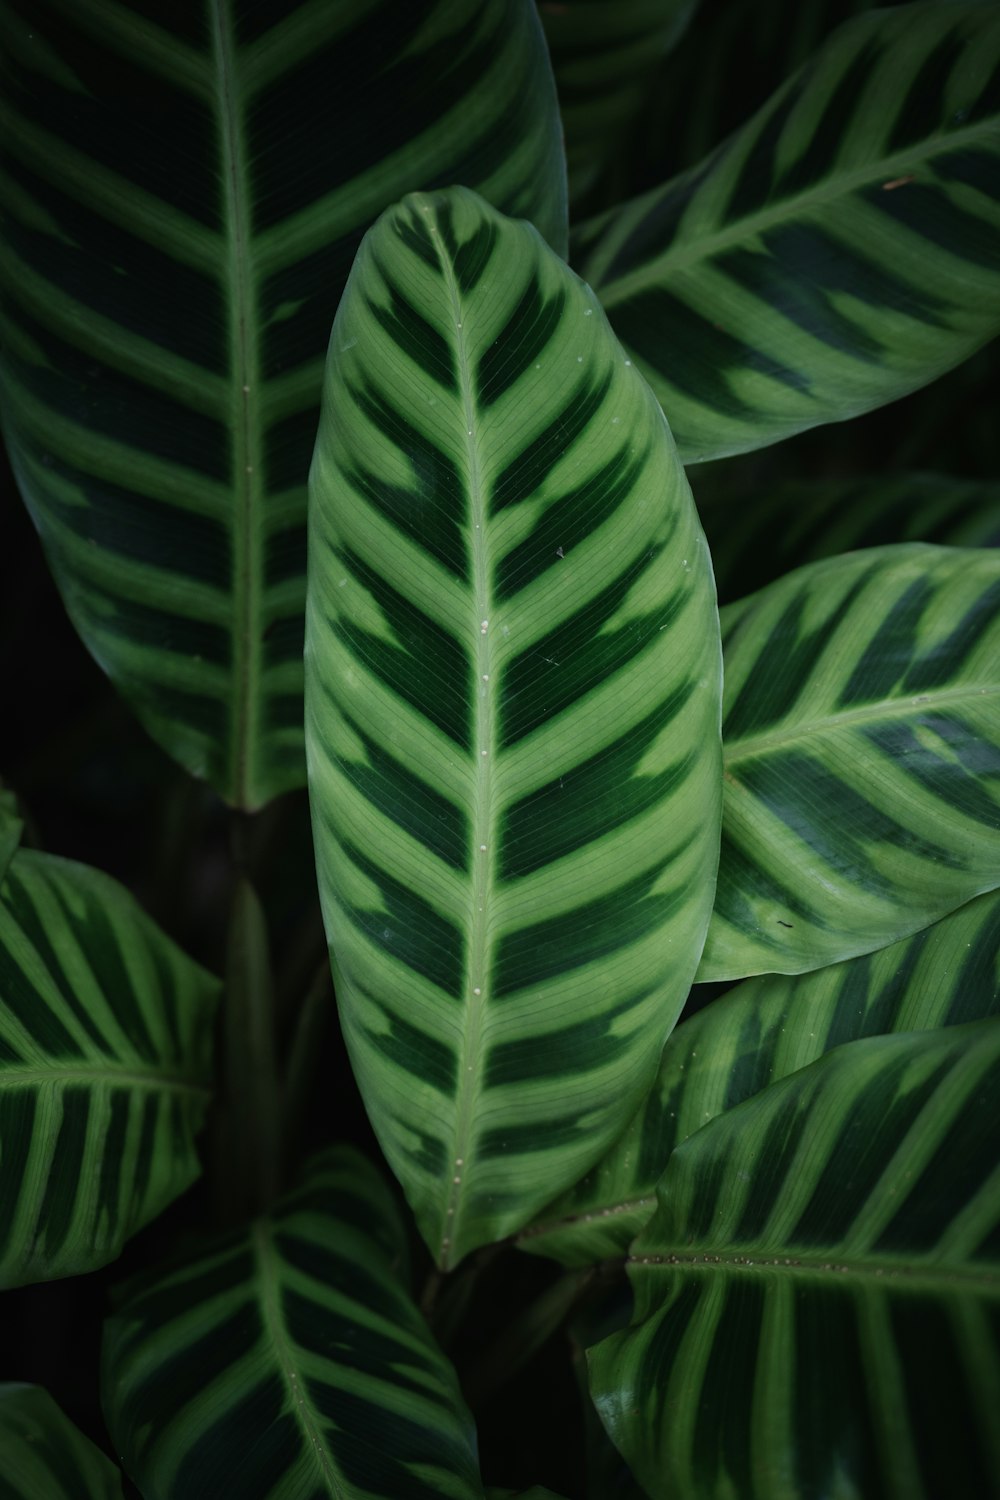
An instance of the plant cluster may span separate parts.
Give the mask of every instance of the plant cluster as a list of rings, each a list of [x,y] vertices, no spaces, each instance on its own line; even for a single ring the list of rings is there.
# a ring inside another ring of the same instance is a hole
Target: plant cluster
[[[990,392],[1000,314],[1000,7],[963,0],[898,5],[598,0],[0,0],[0,414],[11,473],[42,547],[11,503],[1,607],[7,651],[0,828],[0,1272],[7,1334],[0,1400],[0,1495],[6,1500],[484,1500],[513,1495],[601,1500],[981,1500],[1000,1491],[1000,1110],[1000,484]]]

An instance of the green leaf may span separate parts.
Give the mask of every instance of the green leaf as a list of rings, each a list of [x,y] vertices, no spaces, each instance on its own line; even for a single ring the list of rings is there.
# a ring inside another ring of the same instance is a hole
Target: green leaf
[[[843,26],[752,120],[688,173],[579,228],[574,249],[579,270],[599,293],[614,328],[657,391],[686,462],[762,447],[819,423],[842,420],[904,395],[960,362],[1000,330],[1000,89],[1000,14],[996,6],[929,4],[871,13]]]
[[[913,541],[968,547],[1000,547],[1000,482],[954,478],[933,474],[892,474],[885,477],[790,481],[767,488],[703,501],[697,493],[699,512],[709,541],[719,596],[723,602],[750,594],[798,565],[861,548]]]
[[[210,1098],[212,1021],[219,983],[174,946],[118,884],[90,868],[24,850],[13,857],[0,890],[0,1286],[17,1285],[90,1271],[117,1258],[125,1241],[158,1214],[196,1179],[201,1169],[194,1143]]]
[[[357,244],[381,210],[411,188],[466,181],[506,210],[531,217],[561,251],[565,245],[565,181],[554,85],[533,0],[434,0],[411,6],[396,0],[292,0],[282,5],[226,0],[151,9],[115,0],[4,0],[0,7],[0,404],[14,469],[76,628],[158,742],[233,803],[251,809],[304,780],[301,661],[305,582],[306,487],[329,331]]]
[[[113,1464],[67,1418],[49,1394],[38,1386],[11,1382],[0,1386],[0,1453],[2,1457],[0,1496],[4,1500],[122,1500],[121,1479]]]
[[[711,1119],[844,1043],[870,1036],[960,1025],[1000,1014],[1000,892],[980,896],[931,927],[879,951],[799,976],[765,975],[748,980],[680,1025],[664,1047],[656,1084],[626,1132],[597,1167],[520,1235],[520,1248],[578,1267],[623,1254],[653,1213],[655,1186],[673,1150]]]
[[[167,1269],[162,1268],[129,1281],[106,1328],[103,1358],[104,1409],[116,1449],[147,1500],[285,1500],[292,1496],[346,1500],[481,1500],[472,1421],[460,1398],[456,1377],[397,1278],[405,1233],[387,1190],[371,1167],[354,1152],[340,1147],[316,1157],[302,1185],[265,1216]]]
[[[658,1188],[658,1212],[633,1247],[629,1270],[637,1302],[633,1325],[590,1352],[591,1388],[603,1422],[653,1500],[682,1495],[688,1500],[801,1500],[804,1495],[980,1500],[1000,1486],[996,1415],[1000,1387],[996,1324],[1000,1298],[1000,1195],[996,1192],[1000,1128],[995,1085],[1000,1065],[1000,1023],[991,1021],[941,1032],[906,1034],[852,1042],[707,1125],[674,1153]]]
[[[335,325],[312,482],[307,670],[307,736],[319,879],[345,1035],[372,1121],[436,1258],[447,1269],[473,1247],[509,1234],[607,1149],[652,1081],[657,1053],[682,1004],[701,943],[717,862],[719,661],[713,581],[702,534],[662,413],[610,333],[596,300],[528,226],[505,220],[470,192],[408,197],[366,238]]]
[[[726,774],[722,852],[717,897],[698,979],[740,978],[758,972],[796,973],[881,947],[920,928],[1000,882],[1000,553],[913,545],[875,549],[809,565],[723,611],[725,666],[724,734]]]
[[[0,787],[0,881],[19,845],[23,831],[23,821],[19,814],[16,796],[11,792]]]
[[[698,0],[539,0],[539,10],[552,59],[565,138],[571,203],[587,196],[621,147],[624,133],[642,104],[651,74],[687,27]]]

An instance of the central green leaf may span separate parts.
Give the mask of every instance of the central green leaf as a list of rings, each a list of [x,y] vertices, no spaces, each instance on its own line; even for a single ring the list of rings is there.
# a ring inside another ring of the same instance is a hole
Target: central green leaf
[[[334,327],[311,491],[307,636],[307,744],[320,884],[346,1037],[371,1117],[435,1255],[448,1267],[473,1247],[511,1232],[584,1171],[622,1128],[653,1077],[660,1048],[683,1002],[703,941],[717,865],[721,774],[719,740],[720,648],[710,560],[669,431],[655,400],[612,335],[595,297],[525,224],[508,221],[467,190],[408,198],[381,219],[363,244]]]

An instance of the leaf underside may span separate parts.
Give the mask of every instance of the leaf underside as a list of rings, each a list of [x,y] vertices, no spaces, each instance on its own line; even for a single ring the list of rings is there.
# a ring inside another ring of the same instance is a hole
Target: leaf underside
[[[147,11],[121,0],[3,0],[0,19],[0,406],[14,469],[75,625],[160,744],[233,803],[251,809],[305,780],[302,734],[302,661],[307,477],[330,327],[358,242],[379,212],[410,188],[466,181],[508,211],[531,217],[560,249],[565,238],[565,184],[554,85],[532,0],[304,1],[280,5],[214,0]]]
[[[180,952],[154,925],[122,887],[94,870],[43,854],[23,850],[13,857],[0,890],[0,1286],[12,1286],[90,1271],[117,1258],[126,1239],[158,1214],[199,1176],[200,1166],[194,1142],[210,1098],[212,1017],[219,983]]]
[[[573,262],[601,297],[613,327],[656,390],[686,463],[762,447],[817,424],[846,419],[915,390],[967,357],[1000,330],[1000,20],[995,6],[923,4],[870,13],[847,24],[747,123],[697,166],[671,182],[577,228]]]
[[[104,1331],[102,1404],[115,1447],[146,1500],[319,1500],[326,1495],[341,1500],[483,1500],[475,1456],[475,1432],[454,1375],[397,1277],[405,1236],[391,1198],[372,1167],[354,1152],[338,1147],[313,1160],[301,1184],[267,1215],[178,1262],[127,1282]]]
[[[682,471],[657,404],[610,334],[596,300],[528,226],[503,219],[469,192],[411,197],[381,220],[364,244],[335,324],[312,484],[307,649],[307,739],[319,879],[346,1037],[372,1122],[441,1264],[512,1231],[593,1161],[620,1130],[651,1079],[657,1054],[687,992],[714,886],[719,786],[717,731],[719,661],[711,568]]]
[[[655,1209],[655,1188],[672,1152],[711,1119],[839,1046],[865,1037],[962,1025],[1000,1015],[1000,892],[989,892],[917,934],[876,952],[798,976],[764,975],[748,980],[677,1027],[664,1048],[656,1083],[630,1126],[599,1164],[571,1191],[543,1212],[518,1238],[521,1249],[555,1258],[568,1266],[582,1266],[624,1253]]]
[[[651,1498],[798,1500],[804,1495],[980,1500],[1000,1484],[995,1408],[1000,1370],[1000,1195],[997,1191],[1000,1121],[995,1105],[1000,1063],[1000,1022],[852,1042],[713,1121],[676,1151],[658,1189],[658,1213],[634,1245],[629,1267],[637,1304],[633,1325],[590,1351],[591,1386],[602,1420]]]

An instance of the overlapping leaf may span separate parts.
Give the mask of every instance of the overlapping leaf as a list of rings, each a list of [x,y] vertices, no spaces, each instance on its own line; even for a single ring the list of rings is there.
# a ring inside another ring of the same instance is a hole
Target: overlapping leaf
[[[698,0],[539,0],[539,9],[552,59],[565,138],[570,198],[574,202],[586,197],[621,146],[626,128],[641,107],[652,73],[687,26]]]
[[[748,595],[795,567],[852,550],[911,541],[979,548],[1000,546],[1000,482],[915,473],[875,478],[789,481],[764,491],[756,490],[702,504],[698,494],[699,512],[709,541],[720,600],[725,602]]]
[[[717,732],[719,669],[712,575],[688,489],[657,403],[611,336],[596,300],[527,226],[505,220],[468,192],[412,197],[383,218],[364,244],[334,328],[312,486],[307,654],[307,739],[319,876],[346,1037],[371,1117],[435,1255],[448,1266],[473,1246],[516,1230],[560,1186],[576,1180],[621,1129],[652,1078],[656,1056],[684,998],[714,887],[719,787]]]
[[[200,1169],[194,1142],[209,1100],[211,1073],[211,1022],[219,984],[164,937],[123,888],[93,869],[24,850],[13,857],[0,888],[0,1285],[9,1286],[89,1271],[116,1258],[124,1242],[195,1180]]]
[[[482,1500],[472,1423],[460,1397],[456,1379],[397,1277],[404,1235],[390,1196],[372,1168],[352,1151],[337,1148],[315,1159],[302,1185],[263,1217],[176,1265],[128,1282],[106,1330],[103,1358],[104,1407],[113,1441],[146,1500],[281,1500],[330,1496],[342,1500]]]
[[[802,568],[723,612],[725,663],[725,807],[718,891],[699,979],[736,978],[768,970],[792,974],[877,948],[918,929],[1000,882],[1000,553],[913,545],[855,553]]]
[[[4,1500],[122,1500],[121,1478],[111,1462],[71,1423],[47,1392],[37,1386],[15,1383],[0,1385],[0,1494]]]
[[[280,5],[220,0],[149,8],[113,0],[4,0],[0,13],[0,404],[14,468],[75,623],[88,645],[162,745],[234,803],[251,808],[304,779],[301,660],[305,580],[306,483],[330,325],[360,237],[381,210],[410,188],[465,181],[508,211],[531,217],[560,249],[565,237],[565,178],[553,81],[533,0],[437,0],[416,6],[407,0],[302,0]]]
[[[870,1036],[961,1025],[1000,1014],[1000,892],[981,896],[928,929],[879,951],[798,976],[768,975],[750,979],[676,1028],[664,1048],[656,1084],[632,1124],[599,1165],[522,1233],[520,1247],[578,1267],[622,1254],[653,1214],[656,1185],[673,1151],[711,1119],[844,1043]]]
[[[756,448],[822,422],[841,420],[906,394],[966,358],[1000,329],[1000,19],[996,6],[923,4],[863,15],[841,28],[763,109],[695,169],[579,228],[573,262],[599,293],[613,326],[661,398],[685,462]]]
[[[1000,1022],[851,1042],[707,1125],[675,1152],[659,1186],[657,1214],[633,1247],[629,1268],[637,1303],[633,1325],[590,1351],[592,1389],[603,1421],[652,1500],[722,1500],[802,1500],[803,1495],[978,1500],[1000,1487],[995,1398],[1000,1370],[1000,1195],[997,1190],[1000,1129],[995,1090],[1000,1072]]]

